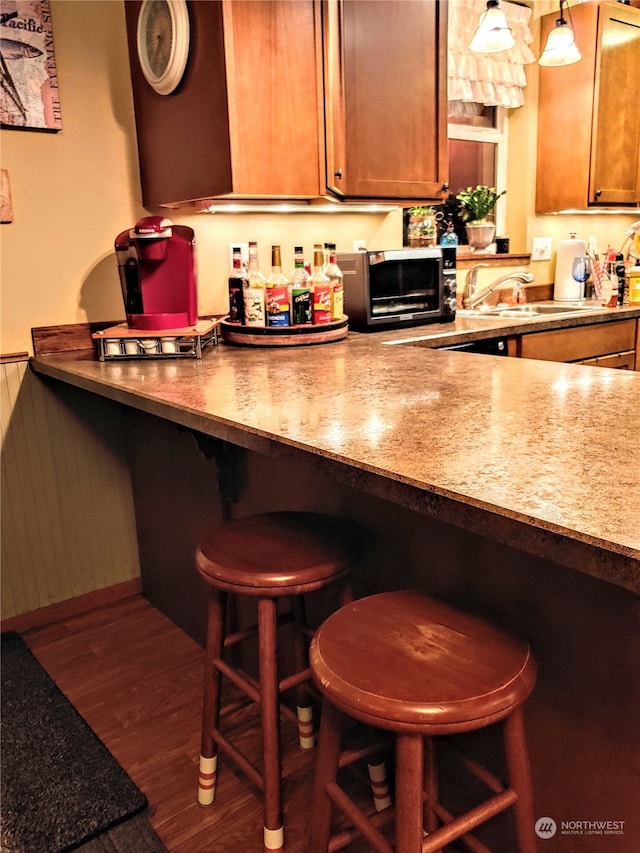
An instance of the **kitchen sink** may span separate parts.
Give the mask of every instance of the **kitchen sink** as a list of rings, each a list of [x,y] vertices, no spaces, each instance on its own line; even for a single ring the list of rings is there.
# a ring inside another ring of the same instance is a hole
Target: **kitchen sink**
[[[459,313],[463,315],[480,317],[484,316],[491,317],[521,318],[525,319],[530,316],[560,315],[593,311],[601,309],[603,306],[584,303],[577,303],[561,305],[546,303],[531,303],[520,305],[500,305],[487,309],[462,309]]]

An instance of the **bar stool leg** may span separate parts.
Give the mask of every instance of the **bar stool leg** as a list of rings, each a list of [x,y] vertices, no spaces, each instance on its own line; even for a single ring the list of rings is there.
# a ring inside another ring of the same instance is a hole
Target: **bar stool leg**
[[[210,806],[215,800],[217,768],[217,745],[212,736],[212,731],[218,728],[219,723],[222,677],[214,662],[222,656],[224,640],[228,596],[226,592],[211,588],[209,596],[207,635],[204,684],[201,747],[199,765],[198,803],[203,806]]]
[[[313,749],[315,745],[313,729],[313,712],[311,700],[306,684],[302,683],[296,689],[296,706],[299,744],[301,749],[306,750]],[[301,629],[306,623],[306,614],[303,596],[293,596],[291,602],[291,608],[295,618],[293,642],[293,659],[296,672],[301,672],[308,668],[308,656],[307,643]]]
[[[536,853],[536,842],[534,836],[534,827],[535,821],[529,757],[527,749],[522,708],[520,706],[508,717],[503,722],[503,729],[505,756],[510,786],[519,796],[513,807],[514,826],[519,853]]]
[[[271,598],[258,598],[258,624],[260,683],[264,771],[264,846],[266,850],[281,850],[284,844],[283,829],[279,716],[279,688],[277,658],[277,601]]]
[[[398,733],[396,737],[396,792],[395,849],[404,853],[420,853],[424,834],[423,825],[423,799],[422,795],[424,775],[423,739],[421,735]]]
[[[374,806],[377,812],[383,811],[392,805],[386,765],[384,757],[384,753],[382,749],[375,749],[367,760],[367,766],[369,779]],[[367,725],[366,730],[367,738],[371,744],[374,739],[379,736],[379,731]]]
[[[424,751],[424,789],[425,793],[424,808],[424,827],[429,835],[439,828],[439,823],[435,809],[439,797],[437,767],[437,760],[435,744],[433,738],[425,736],[423,745]]]
[[[341,743],[341,712],[325,699],[322,708],[320,726],[320,733],[317,752],[311,801],[313,808],[310,813],[306,853],[326,853],[331,832],[332,803],[325,792],[328,785],[336,781]]]
[[[353,602],[355,599],[352,586],[349,580],[345,579],[341,588],[339,598],[340,606],[342,607]]]

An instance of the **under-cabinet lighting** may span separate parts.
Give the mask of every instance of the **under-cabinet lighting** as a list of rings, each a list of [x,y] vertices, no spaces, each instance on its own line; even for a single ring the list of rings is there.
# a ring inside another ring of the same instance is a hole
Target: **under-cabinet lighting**
[[[398,209],[400,205],[392,204],[338,203],[310,203],[306,201],[298,202],[266,202],[262,203],[250,202],[232,202],[216,201],[205,205],[198,205],[198,211],[204,213],[252,213],[285,214],[313,213],[322,214],[342,214],[346,213],[371,214],[387,213]]]
[[[589,209],[564,209],[557,211],[550,211],[540,215],[586,215],[638,215],[640,212],[640,207],[634,208],[605,208],[597,209],[593,208]]]

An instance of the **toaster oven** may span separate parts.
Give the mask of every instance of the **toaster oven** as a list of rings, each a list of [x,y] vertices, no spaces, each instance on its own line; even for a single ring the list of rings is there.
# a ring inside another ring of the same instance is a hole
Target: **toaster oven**
[[[404,249],[380,251],[363,251],[351,253],[338,253],[337,261],[344,275],[344,301],[351,328],[368,331],[439,322],[454,321],[456,313],[456,247],[434,247],[421,249]]]

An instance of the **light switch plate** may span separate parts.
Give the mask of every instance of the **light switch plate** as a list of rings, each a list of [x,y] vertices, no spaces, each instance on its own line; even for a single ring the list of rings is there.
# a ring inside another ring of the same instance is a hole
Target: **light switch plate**
[[[534,261],[542,261],[551,259],[551,244],[552,242],[550,237],[532,237],[531,260]]]

